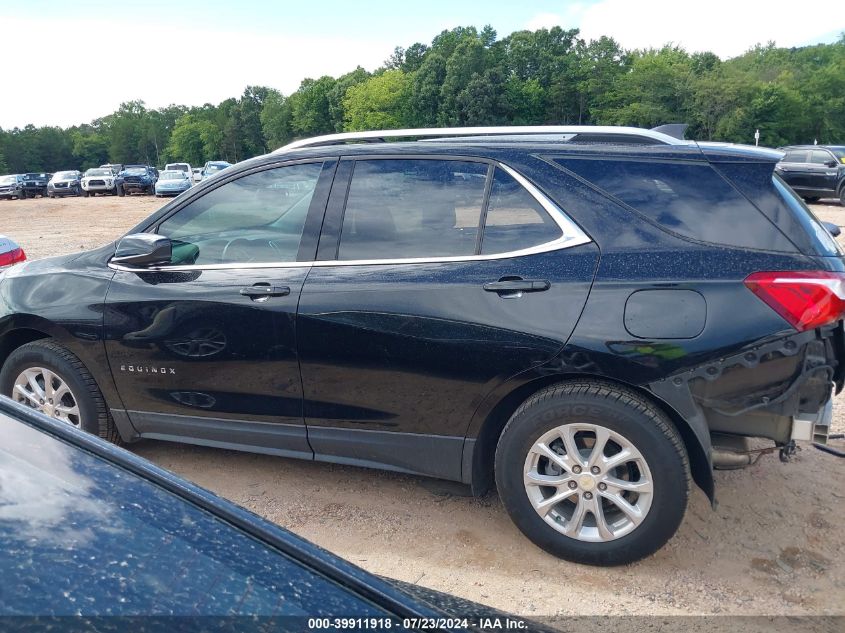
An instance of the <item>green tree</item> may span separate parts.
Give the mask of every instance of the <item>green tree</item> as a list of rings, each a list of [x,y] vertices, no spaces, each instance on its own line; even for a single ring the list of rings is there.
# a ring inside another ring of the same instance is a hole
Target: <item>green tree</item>
[[[407,97],[410,87],[410,81],[407,75],[399,69],[393,69],[368,79],[362,83],[350,87],[346,92],[344,103],[346,130],[389,129],[401,128],[407,125]]]
[[[223,140],[223,133],[214,123],[195,114],[186,114],[178,120],[171,135],[166,151],[166,155],[170,161],[183,161],[195,165],[202,165],[207,161],[219,156]]]

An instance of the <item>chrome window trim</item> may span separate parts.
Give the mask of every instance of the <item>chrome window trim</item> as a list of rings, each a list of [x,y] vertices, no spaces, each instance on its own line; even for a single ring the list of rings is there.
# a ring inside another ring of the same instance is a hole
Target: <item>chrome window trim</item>
[[[554,221],[561,231],[561,236],[554,240],[524,249],[499,253],[457,256],[353,260],[319,260],[304,262],[280,262],[185,265],[169,265],[141,268],[122,265],[109,262],[108,266],[113,270],[138,273],[151,272],[185,272],[203,270],[259,269],[345,266],[388,265],[484,261],[499,260],[538,254],[571,248],[592,242],[591,238],[584,233],[557,205],[521,174],[501,162],[495,161],[493,163],[511,176],[538,202]]]

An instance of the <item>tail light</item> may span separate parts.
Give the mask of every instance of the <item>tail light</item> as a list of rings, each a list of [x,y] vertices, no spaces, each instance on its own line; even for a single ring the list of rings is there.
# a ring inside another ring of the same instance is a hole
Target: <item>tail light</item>
[[[759,272],[749,275],[744,282],[746,286],[798,331],[804,331],[837,321],[845,316],[845,273],[820,271]]]
[[[22,248],[18,247],[13,250],[4,253],[0,253],[0,267],[6,266],[25,261],[26,257],[25,253]]]

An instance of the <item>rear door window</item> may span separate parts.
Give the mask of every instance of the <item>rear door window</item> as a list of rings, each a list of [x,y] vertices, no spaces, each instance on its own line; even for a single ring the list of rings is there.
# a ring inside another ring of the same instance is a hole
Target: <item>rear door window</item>
[[[488,166],[483,163],[454,160],[414,159],[374,159],[356,161],[351,180],[342,224],[338,260],[359,260],[462,256],[475,255],[478,239],[478,232],[484,199]]]
[[[572,158],[554,158],[557,164],[592,184],[626,205],[638,214],[668,231],[687,238],[720,245],[778,251],[794,251],[794,247],[782,233],[753,205],[707,163],[580,159]]]
[[[485,222],[481,253],[486,254],[505,253],[529,248],[555,240],[562,236],[562,231],[534,197],[512,177],[500,168],[495,170]]]

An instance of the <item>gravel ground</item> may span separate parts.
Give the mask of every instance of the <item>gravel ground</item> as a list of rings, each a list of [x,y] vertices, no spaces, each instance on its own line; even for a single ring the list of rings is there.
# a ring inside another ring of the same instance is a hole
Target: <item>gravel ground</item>
[[[702,492],[695,490],[685,519],[676,537],[655,556],[634,565],[612,569],[593,568],[560,561],[537,549],[515,529],[494,493],[476,500],[461,486],[392,473],[146,440],[131,447],[135,452],[210,489],[376,573],[452,593],[507,611],[528,616],[611,614],[708,614],[763,615],[845,614],[845,562],[841,557],[845,519],[845,462],[806,446],[788,465],[771,455],[747,470],[716,473],[719,504],[714,512]],[[18,240],[31,259],[70,252],[107,243],[162,204],[152,197],[0,201],[0,231]],[[845,225],[845,209],[833,202],[813,206],[822,219]],[[834,432],[845,432],[845,393],[836,400]]]

